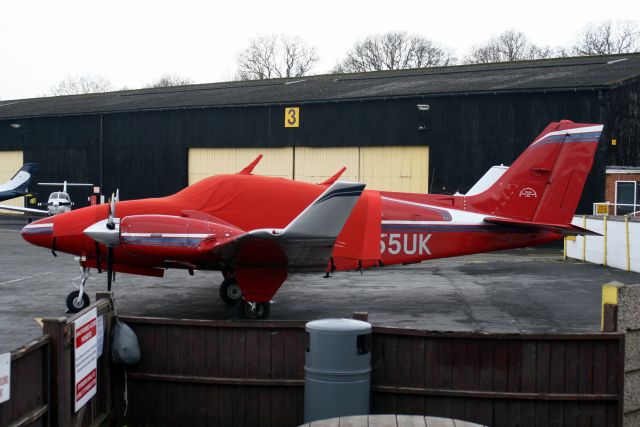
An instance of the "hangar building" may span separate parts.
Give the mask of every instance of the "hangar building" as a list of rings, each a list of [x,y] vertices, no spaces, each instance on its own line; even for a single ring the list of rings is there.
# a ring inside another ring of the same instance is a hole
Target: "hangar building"
[[[9,178],[24,161],[41,163],[38,181],[61,181],[92,182],[108,194],[119,187],[123,199],[168,195],[210,174],[238,171],[260,153],[266,155],[254,173],[320,182],[347,165],[346,179],[362,181],[375,189],[422,192],[466,192],[493,164],[510,164],[549,122],[562,119],[606,124],[594,167],[583,197],[581,211],[590,213],[591,203],[604,199],[605,166],[640,166],[640,54],[629,54],[364,73],[328,75],[257,81],[242,81],[123,91],[98,94],[0,101],[0,183]],[[71,190],[78,205],[86,204],[87,190]],[[41,188],[39,198],[43,199],[50,190]]]

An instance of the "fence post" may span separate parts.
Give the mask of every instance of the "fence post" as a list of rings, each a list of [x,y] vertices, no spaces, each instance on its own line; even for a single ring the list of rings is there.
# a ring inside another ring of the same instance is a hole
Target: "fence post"
[[[67,319],[63,317],[57,318],[43,319],[43,333],[50,335],[50,379],[51,383],[50,388],[50,407],[51,414],[50,418],[52,426],[69,426],[71,423],[71,371],[70,360],[68,354],[69,348],[68,337],[65,332]]]
[[[618,298],[617,325],[618,331],[625,334],[624,347],[624,388],[623,419],[622,425],[626,427],[636,426],[640,425],[640,312],[637,310],[640,305],[640,285],[633,285],[627,286],[619,284],[618,289]]]

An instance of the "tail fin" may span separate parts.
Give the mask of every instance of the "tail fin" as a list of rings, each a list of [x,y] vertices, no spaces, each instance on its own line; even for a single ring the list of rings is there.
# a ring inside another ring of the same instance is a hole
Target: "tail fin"
[[[25,194],[28,192],[28,186],[33,176],[38,170],[38,163],[24,163],[20,169],[11,179],[7,184],[7,188],[14,190],[16,193]]]
[[[482,193],[466,198],[467,207],[477,211],[497,216],[539,222],[559,224],[570,223],[579,202],[587,176],[591,169],[598,141],[604,125],[594,124],[579,124],[566,120],[551,123],[517,159],[513,164],[492,186]]]

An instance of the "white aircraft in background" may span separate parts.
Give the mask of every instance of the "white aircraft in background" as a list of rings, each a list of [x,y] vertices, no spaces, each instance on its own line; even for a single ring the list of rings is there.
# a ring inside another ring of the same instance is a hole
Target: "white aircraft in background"
[[[47,210],[31,208],[4,205],[0,205],[0,209],[4,210],[27,213],[28,214],[46,216],[51,216],[71,211],[73,204],[67,190],[67,186],[81,186],[90,187],[94,184],[86,183],[69,183],[65,181],[61,183],[38,183],[38,185],[47,186],[62,186],[62,191],[56,191],[51,193],[46,204]]]

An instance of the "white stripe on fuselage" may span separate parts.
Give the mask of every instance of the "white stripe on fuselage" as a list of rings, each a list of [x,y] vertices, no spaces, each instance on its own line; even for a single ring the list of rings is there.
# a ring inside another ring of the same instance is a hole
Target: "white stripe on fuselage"
[[[176,238],[203,238],[208,237],[214,234],[194,234],[172,233],[120,233],[124,237],[156,237],[161,238],[159,237]]]
[[[412,221],[390,220],[382,220],[382,224],[438,224],[443,225],[448,224],[463,225],[476,225],[483,224],[487,215],[453,209],[432,205],[423,204],[415,202],[396,199],[383,196],[382,199],[403,204],[430,209],[446,211],[452,216],[450,221],[441,220],[425,221]]]

